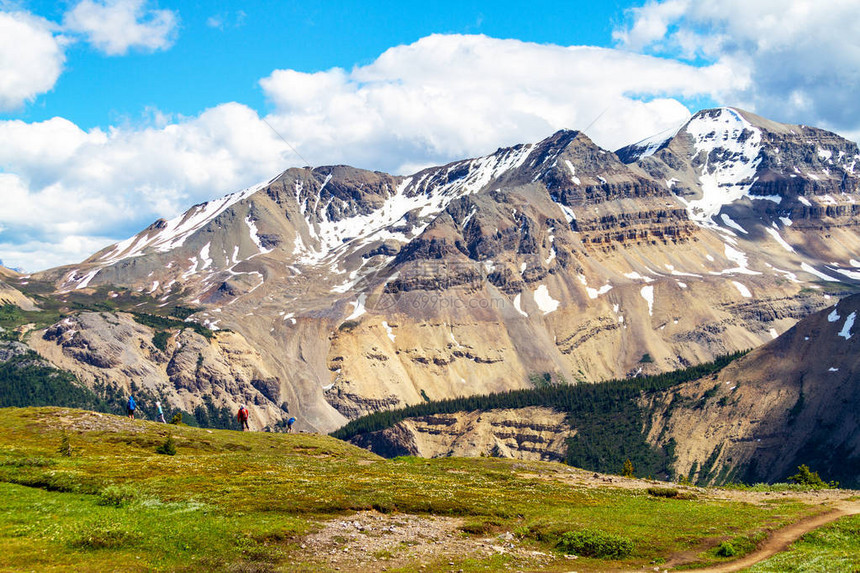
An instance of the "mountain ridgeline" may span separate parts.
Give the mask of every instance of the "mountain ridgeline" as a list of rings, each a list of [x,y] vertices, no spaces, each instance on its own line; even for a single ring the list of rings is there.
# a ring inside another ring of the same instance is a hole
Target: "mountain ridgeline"
[[[171,220],[162,220],[80,263],[30,275],[0,274],[0,299],[20,309],[20,322],[4,322],[8,333],[89,388],[109,379],[123,392],[135,388],[163,397],[169,407],[189,412],[212,405],[229,412],[246,403],[254,426],[276,428],[295,416],[298,430],[330,432],[363,415],[434,401],[533,388],[544,375],[579,385],[677,371],[767,343],[860,287],[858,145],[823,130],[774,122],[734,108],[720,108],[696,113],[670,137],[613,152],[599,148],[581,131],[561,131],[543,140],[399,177],[345,166],[291,169],[253,187],[198,206]],[[702,453],[676,448],[679,468]],[[674,429],[648,438],[661,446]]]

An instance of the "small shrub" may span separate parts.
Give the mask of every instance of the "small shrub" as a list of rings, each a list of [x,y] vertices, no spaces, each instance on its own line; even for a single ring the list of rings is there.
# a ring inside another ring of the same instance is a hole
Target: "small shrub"
[[[68,457],[72,457],[72,450],[69,438],[67,434],[63,434],[62,440],[60,445],[57,451],[61,456]]]
[[[649,487],[647,490],[648,494],[655,497],[671,498],[675,498],[679,497],[679,490],[675,488],[671,487]]]
[[[625,460],[622,471],[622,475],[625,477],[631,478],[635,477],[634,472],[635,472],[634,467],[630,459],[629,458]]]
[[[199,311],[201,309],[191,307],[175,306],[170,313],[171,316],[183,321],[187,318]]]
[[[529,379],[535,389],[545,389],[553,387],[556,385],[553,381],[553,377],[552,373],[549,372],[530,374]]]
[[[69,543],[73,548],[86,549],[112,549],[131,546],[137,544],[141,537],[138,533],[128,530],[121,524],[104,521],[85,524],[73,533]]]
[[[723,541],[717,549],[716,554],[721,557],[732,557],[736,555],[737,551],[733,545],[733,544],[727,541]]]
[[[836,482],[826,482],[822,480],[817,472],[811,471],[807,465],[803,464],[798,467],[798,473],[787,478],[791,482],[800,485],[808,486],[815,489],[837,488],[839,484]]]
[[[385,501],[381,501],[372,504],[372,509],[384,514],[389,514],[397,511],[397,507],[394,503]]]
[[[498,532],[503,529],[504,525],[500,520],[492,519],[480,519],[476,520],[470,520],[460,527],[460,530],[467,534],[474,535],[485,535]]]
[[[181,412],[176,412],[178,413],[175,413],[170,421],[170,424],[177,425],[183,425],[183,421],[182,419],[183,417]]]
[[[633,551],[633,542],[627,537],[592,529],[581,530],[581,531],[564,533],[556,546],[565,553],[575,554],[586,557],[617,559],[625,557]]]
[[[99,494],[98,504],[103,506],[124,507],[133,503],[138,500],[140,496],[138,490],[128,485],[108,485]]]
[[[640,360],[640,363],[647,364],[653,363],[654,361],[653,359],[649,353],[644,353]]]
[[[177,452],[175,443],[172,437],[172,434],[168,434],[165,442],[156,448],[156,453],[174,456]]]
[[[32,456],[30,457],[17,457],[0,461],[0,466],[21,467],[41,467],[52,466],[56,464],[56,461],[52,459],[39,456]]]

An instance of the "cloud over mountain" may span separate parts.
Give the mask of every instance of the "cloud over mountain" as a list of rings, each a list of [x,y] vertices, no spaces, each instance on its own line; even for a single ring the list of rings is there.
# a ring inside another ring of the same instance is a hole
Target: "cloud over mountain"
[[[703,4],[685,0],[652,1],[629,12],[629,22],[615,30],[616,48],[541,44],[477,35],[431,35],[409,44],[391,47],[374,60],[351,68],[331,68],[313,73],[287,68],[273,70],[258,82],[270,106],[265,114],[240,102],[224,102],[189,116],[172,115],[172,109],[157,110],[152,120],[87,130],[62,117],[39,122],[0,121],[0,192],[9,199],[0,209],[0,256],[29,270],[84,258],[97,246],[132,234],[156,218],[173,216],[188,206],[236,190],[295,165],[345,164],[405,174],[429,165],[492,152],[496,147],[539,140],[560,128],[583,129],[598,144],[610,150],[678,125],[689,116],[691,106],[722,104],[742,106],[778,120],[820,125],[854,138],[860,135],[860,109],[850,99],[860,86],[860,6],[841,0],[817,9],[805,1]],[[59,25],[23,12],[0,12],[0,110],[16,109],[53,88],[63,69],[68,42],[88,42],[107,55],[168,49],[176,39],[180,15],[143,0],[84,0],[71,5]],[[73,236],[80,252],[46,248]]]
[[[629,23],[615,31],[615,39],[625,48],[678,59],[721,64],[731,68],[737,80],[727,87],[726,95],[734,103],[779,120],[821,125],[857,139],[860,135],[860,110],[853,95],[860,89],[860,4],[849,0],[836,0],[822,4],[804,0],[779,1],[775,0],[756,1],[730,0],[717,3],[696,2],[689,0],[648,1],[643,7],[631,10]]]
[[[647,136],[689,117],[687,109],[675,97],[711,96],[732,82],[730,70],[720,65],[704,67],[617,50],[583,46],[545,45],[473,35],[432,35],[409,45],[392,47],[372,63],[347,70],[337,68],[312,74],[278,69],[260,83],[276,109],[271,119],[287,138],[299,143],[304,155],[316,163],[344,162],[403,173],[425,165],[488,152],[496,146],[536,140],[560,128],[586,129],[595,142],[611,149]]]

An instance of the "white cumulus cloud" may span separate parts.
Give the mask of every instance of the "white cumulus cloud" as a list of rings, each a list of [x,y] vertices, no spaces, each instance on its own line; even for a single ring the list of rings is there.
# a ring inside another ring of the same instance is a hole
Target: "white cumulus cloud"
[[[55,26],[43,19],[24,12],[0,12],[0,111],[17,109],[37,96],[52,89],[62,71],[65,58],[60,39],[54,33]]]
[[[177,13],[170,10],[148,8],[149,0],[82,0],[64,15],[64,25],[66,30],[82,34],[87,38],[88,42],[107,55],[122,55],[133,49],[151,52],[168,49],[174,42],[179,20]]]
[[[730,70],[721,64],[699,67],[676,61],[618,50],[583,46],[564,47],[490,38],[485,36],[433,35],[408,45],[391,48],[372,63],[349,70],[337,69],[314,73],[278,69],[260,83],[275,108],[270,121],[314,163],[344,162],[403,173],[420,166],[493,151],[496,147],[541,139],[561,128],[585,129],[598,145],[612,149],[651,135],[688,117],[689,112],[675,97],[711,96],[729,88],[733,80]]]
[[[15,120],[0,122],[0,240],[0,257],[6,264],[31,270],[41,269],[47,260],[52,265],[83,260],[102,246],[136,232],[157,218],[177,215],[193,205],[267,179],[286,167],[295,157],[251,108],[230,102],[205,111],[195,118],[179,118],[164,126],[85,131],[61,117],[33,124]],[[47,246],[62,243],[66,246],[54,252]]]
[[[614,35],[620,46],[632,50],[722,64],[732,69],[737,79],[725,92],[726,102],[740,105],[772,119],[810,124],[835,130],[854,139],[860,138],[860,106],[856,105],[856,94],[860,88],[860,4],[854,0],[830,0],[825,3],[808,0],[726,0],[719,2],[697,2],[690,0],[651,1],[630,11],[627,26],[617,29]]]

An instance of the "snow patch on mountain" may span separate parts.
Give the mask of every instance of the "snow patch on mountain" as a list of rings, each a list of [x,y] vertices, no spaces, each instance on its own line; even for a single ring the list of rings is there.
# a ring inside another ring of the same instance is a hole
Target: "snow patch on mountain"
[[[86,288],[94,277],[95,277],[101,269],[96,269],[91,271],[85,275],[75,287],[76,290]]]
[[[725,225],[726,225],[744,234],[748,234],[748,232],[741,226],[733,220],[731,219],[729,215],[723,213],[720,215]]]
[[[856,316],[856,312],[853,312],[847,316],[844,324],[841,330],[837,335],[846,339],[846,340],[851,339],[852,335],[850,331],[854,324]]]
[[[748,269],[748,255],[744,252],[740,251],[725,243],[724,246],[725,257],[737,265],[736,267],[724,270],[720,273],[715,274],[730,274],[734,273],[752,275],[759,275],[762,273]]]
[[[514,298],[513,303],[515,310],[524,317],[528,317],[528,314],[522,309],[521,304],[521,293],[518,293]]]
[[[825,281],[840,282],[840,280],[826,274],[816,269],[804,261],[801,265],[801,268],[808,273],[818,277]]]
[[[265,249],[260,238],[256,224],[249,215],[249,216],[245,218],[245,222],[249,229],[250,235],[251,240],[257,247],[260,254],[264,254],[268,253],[272,251],[272,249]]]
[[[346,321],[355,319],[361,316],[366,313],[365,301],[366,299],[366,294],[362,293],[355,302],[349,302],[353,307],[353,312],[349,316],[345,318]]]
[[[590,299],[595,299],[599,296],[604,294],[610,291],[614,287],[608,283],[597,289],[595,289],[590,287],[586,287],[587,293]]]
[[[392,342],[395,342],[396,337],[397,336],[393,334],[393,330],[391,326],[386,322],[388,321],[384,321],[383,320],[382,325],[385,329],[388,337]]]
[[[97,261],[102,267],[114,264],[122,260],[143,255],[148,250],[153,249],[159,252],[166,252],[182,246],[187,239],[234,204],[249,197],[269,184],[271,179],[245,189],[239,192],[228,195],[220,199],[197,205],[185,213],[168,221],[154,235],[147,235],[145,231],[115,245],[112,249]]]
[[[730,108],[721,108],[715,111],[697,114],[687,125],[686,132],[692,137],[696,154],[703,159],[700,176],[703,197],[688,201],[682,197],[678,197],[687,207],[691,219],[703,225],[716,225],[712,218],[718,214],[722,207],[749,195],[749,191],[755,180],[756,170],[761,160],[759,156],[762,140],[761,131],[747,121],[736,111]]]
[[[645,299],[648,305],[649,316],[653,316],[654,296],[654,289],[653,285],[643,286],[640,292],[641,296]]]
[[[737,289],[743,297],[747,298],[751,298],[752,294],[747,286],[739,282],[735,281],[731,281],[732,283]]]
[[[795,252],[794,248],[782,238],[778,231],[770,227],[764,227],[765,231],[773,237],[786,251],[791,252]]]
[[[204,264],[200,270],[204,270],[208,268],[212,265],[213,261],[209,254],[211,245],[211,241],[206,243],[199,253],[200,259]]]
[[[642,280],[647,283],[653,282],[654,280],[653,278],[641,275],[639,272],[634,271],[629,273],[624,273],[623,277],[624,276],[629,279],[636,280]]]
[[[374,239],[383,238],[375,236],[402,220],[410,212],[417,211],[422,222],[413,228],[411,235],[416,236],[424,230],[431,219],[446,209],[451,202],[459,198],[479,191],[506,172],[520,167],[526,160],[535,146],[526,145],[504,150],[488,156],[454,164],[444,168],[448,174],[465,171],[465,175],[454,179],[443,185],[430,187],[424,182],[439,170],[426,173],[416,180],[417,175],[403,179],[381,207],[371,213],[358,215],[337,220],[330,219],[325,210],[317,215],[318,220],[307,220],[311,246],[297,236],[294,252],[304,264],[315,265],[352,248],[366,244]],[[391,233],[385,236],[404,243],[411,238],[401,234]]]
[[[571,173],[571,177],[573,182],[577,185],[581,185],[581,180],[576,174],[576,170],[572,163],[566,159],[564,160]]]
[[[854,280],[860,280],[860,272],[844,269],[835,269],[835,273],[836,272]]]
[[[560,301],[553,299],[550,294],[546,285],[540,285],[534,293],[534,300],[538,307],[545,315],[557,310],[560,304]]]

